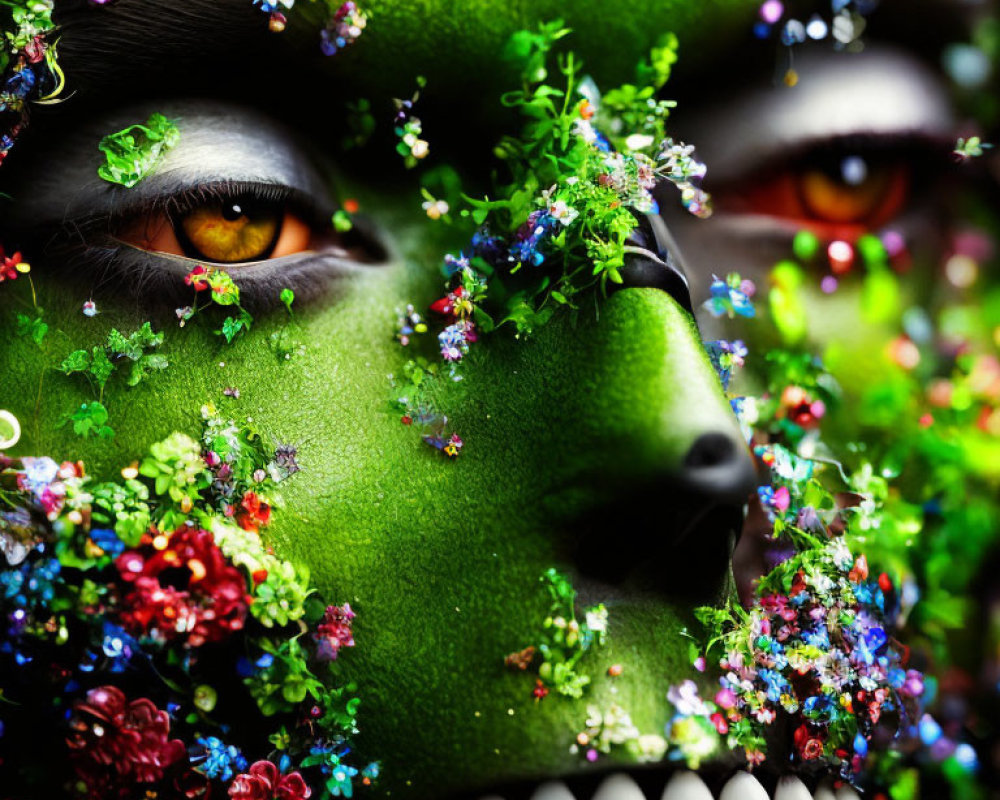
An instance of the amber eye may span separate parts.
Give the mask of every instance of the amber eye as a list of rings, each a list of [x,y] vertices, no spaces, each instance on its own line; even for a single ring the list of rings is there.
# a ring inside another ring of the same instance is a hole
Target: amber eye
[[[902,210],[906,203],[911,183],[911,167],[904,159],[879,153],[869,156],[848,153],[821,157],[811,157],[768,172],[713,193],[719,208],[738,213],[751,213],[777,217],[832,232],[849,228],[861,232],[886,224]]]
[[[309,249],[312,235],[309,225],[281,204],[250,199],[233,198],[217,201],[208,201],[168,215],[161,212],[144,215],[118,234],[123,241],[145,250],[182,256],[211,263],[228,264],[258,261],[294,254]]]
[[[810,217],[832,223],[854,223],[872,225],[873,221],[896,213],[902,203],[908,184],[909,171],[906,165],[873,162],[858,156],[847,156],[834,163],[815,169],[805,170],[798,175],[798,190],[804,209]]]
[[[212,206],[197,207],[176,219],[174,226],[180,242],[194,253],[193,257],[220,263],[240,262],[264,259],[270,256],[281,232],[283,217],[281,210],[269,205],[254,205],[241,200]]]

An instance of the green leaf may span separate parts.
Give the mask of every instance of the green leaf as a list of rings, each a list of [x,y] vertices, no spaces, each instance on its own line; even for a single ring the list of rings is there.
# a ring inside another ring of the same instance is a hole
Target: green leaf
[[[102,390],[111,374],[115,371],[115,366],[108,358],[104,347],[99,346],[95,346],[92,351],[92,359],[89,368],[89,372],[95,379]]]
[[[289,313],[291,313],[291,307],[295,299],[295,294],[291,289],[286,287],[281,292],[279,297],[280,301],[284,304]]]
[[[129,188],[133,187],[154,169],[161,156],[179,140],[180,134],[176,124],[161,114],[155,112],[142,124],[136,124],[102,138],[98,146],[104,154],[106,162],[98,168],[98,174],[103,180]]]
[[[40,313],[34,319],[24,314],[19,313],[16,315],[17,321],[17,325],[16,332],[18,336],[32,339],[36,345],[41,346],[44,339],[49,329],[47,324],[43,322]]]
[[[66,374],[72,374],[78,372],[84,372],[88,370],[91,360],[90,354],[85,350],[77,350],[70,353],[62,362],[59,369]]]
[[[126,382],[128,386],[133,387],[137,385],[150,375],[154,371],[158,371],[166,369],[169,365],[168,359],[164,356],[159,354],[149,354],[142,356],[136,361],[132,365]]]

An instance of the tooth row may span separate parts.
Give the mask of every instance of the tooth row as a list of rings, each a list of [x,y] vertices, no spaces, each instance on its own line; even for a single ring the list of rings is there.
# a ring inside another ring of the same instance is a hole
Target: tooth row
[[[835,791],[830,787],[820,786],[813,796],[800,779],[792,776],[784,776],[780,781],[773,797],[774,800],[860,800],[858,794],[850,787],[843,787]],[[674,774],[666,786],[659,800],[716,800],[702,779],[696,773],[685,771]],[[614,774],[603,780],[591,800],[648,800],[643,792],[630,776],[623,774]],[[737,772],[724,786],[718,800],[772,800],[756,778],[745,772]],[[552,781],[540,785],[531,796],[531,800],[577,800],[565,783]],[[503,800],[494,795],[480,800]]]

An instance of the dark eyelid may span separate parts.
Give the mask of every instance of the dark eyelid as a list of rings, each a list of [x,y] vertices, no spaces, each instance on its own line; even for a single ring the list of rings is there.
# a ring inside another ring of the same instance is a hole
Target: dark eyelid
[[[932,168],[943,169],[952,162],[949,157],[954,145],[954,138],[918,131],[873,132],[860,131],[850,134],[804,140],[792,148],[787,148],[778,153],[768,154],[740,174],[735,174],[715,183],[716,187],[737,184],[759,175],[773,175],[784,170],[807,169],[818,164],[823,158],[839,155],[847,156],[854,155],[871,158],[888,157],[920,166],[927,170]],[[711,188],[711,171],[705,183]]]
[[[182,188],[173,193],[154,197],[127,196],[106,215],[100,215],[114,222],[134,218],[146,214],[163,213],[169,216],[183,214],[199,206],[240,198],[250,199],[282,206],[298,215],[314,229],[324,229],[329,227],[331,217],[338,207],[335,203],[294,187],[272,182],[224,180],[197,184],[187,188]]]

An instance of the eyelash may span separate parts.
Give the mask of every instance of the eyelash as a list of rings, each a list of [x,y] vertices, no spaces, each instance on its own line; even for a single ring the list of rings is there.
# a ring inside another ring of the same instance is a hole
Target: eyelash
[[[235,275],[247,306],[259,310],[281,307],[278,296],[283,288],[291,288],[301,303],[307,303],[329,291],[340,278],[386,262],[389,255],[371,223],[363,217],[354,218],[355,226],[348,234],[335,234],[330,219],[334,212],[306,193],[285,185],[245,181],[217,181],[143,200],[140,193],[105,213],[65,222],[62,231],[44,244],[45,255],[68,280],[83,277],[91,294],[125,286],[130,295],[149,304],[187,302],[189,292],[182,278],[192,260],[143,250],[116,239],[115,232],[138,218],[162,213],[170,220],[197,207],[236,197],[283,206],[300,217],[314,230],[341,248],[340,254],[329,249],[310,251],[237,267],[239,274]]]

